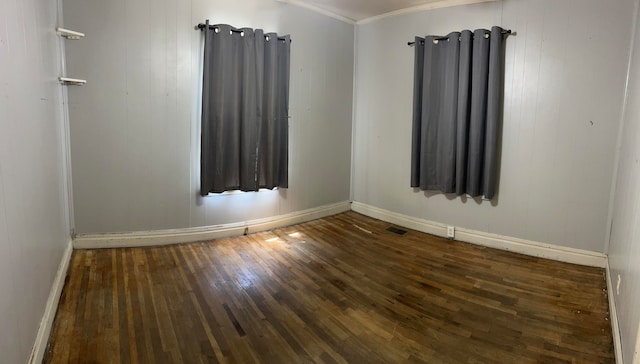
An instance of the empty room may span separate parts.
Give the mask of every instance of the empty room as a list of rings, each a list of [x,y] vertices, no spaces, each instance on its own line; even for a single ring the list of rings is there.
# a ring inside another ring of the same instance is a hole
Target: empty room
[[[0,291],[0,363],[640,363],[640,0],[160,0],[0,0]]]

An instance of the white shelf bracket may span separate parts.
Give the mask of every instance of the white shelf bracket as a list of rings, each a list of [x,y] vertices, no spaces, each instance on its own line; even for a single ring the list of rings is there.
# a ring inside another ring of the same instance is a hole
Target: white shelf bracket
[[[80,86],[84,85],[87,81],[83,79],[79,79],[63,77],[58,77],[59,80],[62,85],[71,85]]]
[[[77,40],[82,38],[86,35],[83,33],[79,32],[59,27],[56,30],[57,34],[67,39],[73,40]]]

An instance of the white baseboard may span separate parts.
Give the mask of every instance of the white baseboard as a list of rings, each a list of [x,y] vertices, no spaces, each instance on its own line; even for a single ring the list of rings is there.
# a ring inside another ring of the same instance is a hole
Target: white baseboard
[[[349,200],[292,213],[261,219],[252,220],[244,222],[202,227],[121,233],[95,234],[80,234],[73,240],[74,249],[84,249],[153,246],[211,240],[257,232],[305,222],[337,214],[351,209]]]
[[[455,226],[455,239],[474,244],[518,253],[538,257],[582,265],[605,268],[607,260],[605,255],[601,253],[565,247],[495,234]],[[417,218],[401,214],[355,201],[352,204],[352,210],[362,214],[408,228],[438,236],[446,237],[447,225],[440,223]]]
[[[444,224],[417,218],[383,209],[370,205],[354,201],[352,203],[352,210],[367,216],[415,230],[438,236],[446,237],[447,226]]]
[[[607,259],[606,266],[606,278],[608,302],[609,304],[610,321],[613,339],[615,358],[616,363],[623,364],[621,340],[620,334],[619,325],[615,303],[615,295],[616,293],[614,288],[610,269],[609,264]]]
[[[71,240],[70,239],[64,252],[49,294],[45,309],[32,351],[29,362],[31,364],[37,364],[42,363],[45,353],[50,335],[57,310],[59,301],[65,281],[73,249]]]

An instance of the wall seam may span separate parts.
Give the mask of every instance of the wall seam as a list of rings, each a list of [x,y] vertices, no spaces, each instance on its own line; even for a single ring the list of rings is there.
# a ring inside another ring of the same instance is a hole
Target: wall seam
[[[354,23],[353,60],[352,102],[351,139],[351,150],[350,173],[350,185],[349,200],[353,202],[355,195],[355,151],[357,127],[356,126],[357,112],[358,82],[357,71],[358,49],[358,41],[359,25]]]
[[[59,85],[58,87],[60,100],[59,111],[62,124],[60,132],[60,137],[63,144],[60,148],[62,161],[63,175],[64,203],[66,210],[65,222],[70,236],[75,235],[75,222],[73,192],[71,157],[70,130],[70,120],[68,96],[68,92],[65,86]],[[57,42],[60,62],[59,71],[61,75],[66,75],[66,54],[65,41],[63,37],[58,37]],[[63,9],[62,0],[56,0],[56,20],[57,26],[64,26]]]
[[[608,214],[604,242],[603,252],[608,256],[613,226],[613,213],[615,197],[617,188],[618,172],[620,164],[620,158],[622,143],[622,139],[628,102],[629,84],[631,68],[632,64],[638,17],[638,12],[640,4],[640,0],[635,0],[633,20],[631,26],[631,36],[629,42],[629,51],[627,61],[627,66],[624,89],[624,95],[622,100],[618,131],[614,156],[614,166],[609,197]]]

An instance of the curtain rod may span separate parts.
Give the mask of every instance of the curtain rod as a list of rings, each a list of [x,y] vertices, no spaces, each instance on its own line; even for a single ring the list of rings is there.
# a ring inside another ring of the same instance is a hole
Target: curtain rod
[[[201,23],[197,24],[194,28],[196,30],[200,30],[200,31],[204,30],[208,25],[210,30],[216,29],[214,25],[209,25],[208,20],[206,24]],[[243,31],[238,29],[232,28],[231,27],[231,31],[235,33],[243,33]],[[279,40],[285,41],[287,39],[279,36],[278,39]],[[264,36],[267,37],[267,35]]]
[[[517,33],[512,33],[511,29],[507,29],[509,30],[503,30],[501,33],[501,34],[506,35],[514,35]],[[449,38],[445,37],[436,37],[438,38],[434,38],[434,40],[446,40]],[[410,46],[414,46],[415,44],[415,42],[408,42],[407,45]]]

